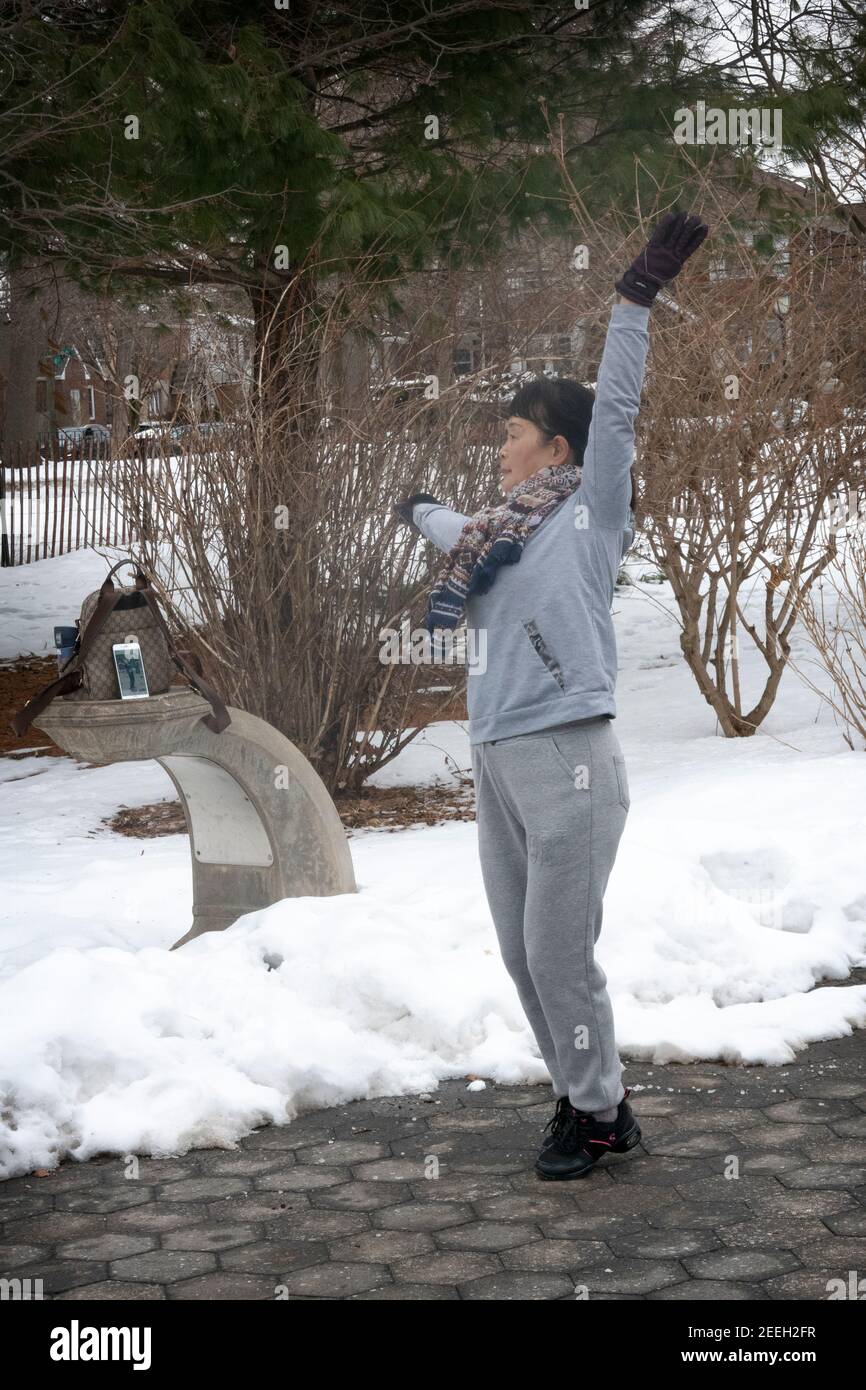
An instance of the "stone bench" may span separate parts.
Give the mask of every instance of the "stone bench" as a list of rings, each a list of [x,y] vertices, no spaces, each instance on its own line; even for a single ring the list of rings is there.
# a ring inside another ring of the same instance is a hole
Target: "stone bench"
[[[96,764],[153,760],[165,769],[177,789],[189,832],[193,878],[193,924],[173,945],[172,950],[206,931],[225,929],[240,916],[287,897],[335,895],[357,891],[348,839],[332,799],[312,765],[291,742],[268,723],[244,711],[230,708],[231,725],[217,735],[200,722],[211,708],[194,690],[178,686],[148,699],[93,701],[55,699],[35,722],[64,752]]]

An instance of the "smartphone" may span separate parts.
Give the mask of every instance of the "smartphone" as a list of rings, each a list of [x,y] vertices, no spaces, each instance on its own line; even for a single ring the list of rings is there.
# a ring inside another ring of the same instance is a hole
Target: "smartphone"
[[[147,698],[149,695],[139,642],[130,640],[123,643],[113,644],[112,648],[117,675],[120,695],[121,699],[134,699]]]

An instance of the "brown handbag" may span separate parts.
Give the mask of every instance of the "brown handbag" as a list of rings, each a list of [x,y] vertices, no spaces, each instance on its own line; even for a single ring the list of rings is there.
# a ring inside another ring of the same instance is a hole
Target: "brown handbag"
[[[178,651],[148,579],[137,565],[134,586],[115,588],[111,578],[117,569],[134,562],[123,560],[113,566],[100,589],[88,595],[82,605],[75,646],[58,677],[24,705],[11,721],[11,727],[20,737],[53,699],[61,695],[70,700],[104,700],[120,698],[112,647],[116,643],[135,639],[140,645],[150,695],[157,695],[169,690],[173,664],[211,706],[212,712],[201,721],[214,732],[220,732],[232,722],[224,703],[203,678],[197,658]],[[196,672],[192,671],[185,657],[196,664]]]

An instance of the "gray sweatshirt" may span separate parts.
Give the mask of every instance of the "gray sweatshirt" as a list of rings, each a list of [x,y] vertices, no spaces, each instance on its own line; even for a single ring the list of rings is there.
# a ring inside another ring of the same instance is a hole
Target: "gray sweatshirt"
[[[519,563],[501,566],[487,593],[471,595],[466,602],[468,735],[472,744],[540,730],[563,722],[600,715],[616,716],[614,695],[617,672],[617,648],[610,609],[621,558],[633,540],[630,469],[634,459],[634,421],[638,411],[649,342],[649,308],[616,303],[612,306],[579,486],[527,538]],[[469,517],[444,505],[421,502],[414,505],[412,517],[422,533],[446,553],[452,548]]]

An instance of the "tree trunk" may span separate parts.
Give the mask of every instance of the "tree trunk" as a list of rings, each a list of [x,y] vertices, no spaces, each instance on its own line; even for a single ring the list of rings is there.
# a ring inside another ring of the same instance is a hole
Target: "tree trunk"
[[[8,358],[4,366],[6,381],[6,404],[3,431],[4,442],[10,452],[18,446],[31,449],[47,422],[36,411],[36,385],[42,358],[48,351],[47,335],[50,330],[51,297],[44,268],[37,262],[31,262],[10,271]],[[53,417],[53,375],[49,375],[46,385],[46,404],[48,421]]]
[[[296,267],[278,280],[272,271],[263,270],[263,285],[251,294],[255,325],[254,390],[257,403],[271,426],[301,439],[313,437],[319,428],[322,402],[319,381],[323,328],[314,276]]]

